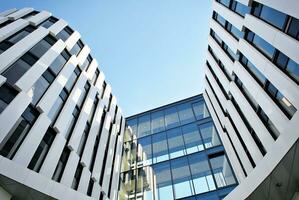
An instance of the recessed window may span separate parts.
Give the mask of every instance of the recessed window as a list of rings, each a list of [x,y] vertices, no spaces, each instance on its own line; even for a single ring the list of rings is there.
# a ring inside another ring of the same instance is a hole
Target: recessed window
[[[62,39],[60,40],[66,41],[70,36],[73,32],[73,30],[67,26],[68,27],[66,27],[57,34],[56,37],[58,39]]]
[[[2,113],[2,112],[15,97],[16,96],[18,92],[10,86],[8,84],[4,83],[0,88],[0,113]]]
[[[41,23],[40,26],[45,27],[43,28],[48,28],[58,21],[58,19],[54,17],[50,17],[50,18]]]

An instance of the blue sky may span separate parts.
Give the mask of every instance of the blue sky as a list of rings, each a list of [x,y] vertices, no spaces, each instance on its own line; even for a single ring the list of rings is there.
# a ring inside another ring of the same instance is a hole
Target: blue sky
[[[204,66],[207,47],[208,26],[211,13],[211,0],[90,0],[86,1],[72,0],[1,0],[1,11],[12,8],[33,7],[38,10],[49,10],[54,16],[65,19],[72,27],[80,32],[84,41],[92,48],[92,56],[96,58],[100,64],[100,69],[104,71],[107,80],[112,86],[113,92],[116,96],[125,116],[128,116],[185,98],[191,96],[202,93],[204,84]]]

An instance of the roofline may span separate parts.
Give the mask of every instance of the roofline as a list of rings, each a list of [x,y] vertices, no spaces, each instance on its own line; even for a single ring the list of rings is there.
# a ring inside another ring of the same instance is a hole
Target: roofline
[[[129,116],[125,118],[127,120],[131,118],[133,118],[140,115],[146,114],[146,113],[154,111],[160,109],[164,107],[169,106],[185,101],[191,100],[193,98],[198,97],[202,97],[203,99],[203,93],[199,93],[201,94],[193,95],[193,96],[182,99],[168,104],[165,104],[161,106],[151,109],[145,111]]]

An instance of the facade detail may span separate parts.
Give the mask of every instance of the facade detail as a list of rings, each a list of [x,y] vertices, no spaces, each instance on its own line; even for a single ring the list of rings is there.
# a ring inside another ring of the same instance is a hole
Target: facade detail
[[[295,198],[299,191],[298,156],[298,148],[296,148],[299,135],[299,89],[298,85],[299,77],[299,1],[295,0],[214,0],[213,5],[213,14],[210,24],[210,34],[208,40],[208,51],[207,56],[204,98],[224,146],[233,169],[240,184],[224,199],[230,200],[241,199],[278,199],[282,200]]]
[[[105,77],[96,60],[91,56],[89,47],[81,39],[81,35],[70,27],[65,20],[53,17],[48,11],[37,12],[31,8],[24,8],[19,10],[13,9],[0,13],[0,154],[0,199],[98,199],[113,199],[117,198],[123,135],[125,126],[125,122],[121,110],[117,105],[116,97],[112,95],[110,85],[105,82]]]
[[[120,180],[120,187],[119,200],[143,199],[150,200],[162,200],[185,199],[191,200],[202,199],[222,199],[237,185],[237,181],[231,167],[212,120],[207,109],[202,95],[198,95],[190,98],[129,117],[126,120],[128,127],[125,132],[122,166]]]

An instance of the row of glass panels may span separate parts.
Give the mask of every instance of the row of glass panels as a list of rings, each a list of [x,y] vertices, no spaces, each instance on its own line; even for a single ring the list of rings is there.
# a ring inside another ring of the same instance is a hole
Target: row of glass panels
[[[140,138],[136,140],[129,141],[124,143],[124,149],[122,165],[122,171],[125,171],[139,167],[145,166],[171,159],[186,155],[216,146],[221,145],[216,129],[211,121],[202,124],[198,124],[197,122],[192,123],[155,134],[145,137]]]
[[[133,134],[139,138],[148,135],[156,133],[176,127],[182,125],[204,118],[208,117],[209,113],[203,101],[196,102],[188,102],[166,108],[162,110],[156,111],[146,114],[140,116],[127,121],[128,125],[131,127]]]
[[[223,151],[211,155],[201,152],[186,156],[149,166],[128,171],[121,174],[121,181],[119,197],[120,200],[134,199],[159,200],[168,200],[177,199],[216,190],[227,186],[236,184],[236,181],[229,163]]]

